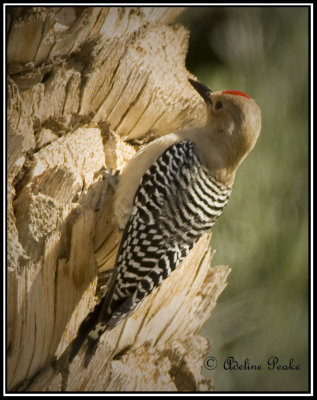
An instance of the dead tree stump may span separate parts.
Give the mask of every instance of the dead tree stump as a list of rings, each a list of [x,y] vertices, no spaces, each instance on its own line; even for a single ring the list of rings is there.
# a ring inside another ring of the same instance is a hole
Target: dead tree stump
[[[208,340],[198,335],[199,329],[208,318],[226,284],[229,269],[223,266],[211,268],[210,235],[204,236],[182,264],[161,286],[146,299],[134,314],[102,337],[99,347],[88,368],[83,368],[83,350],[70,366],[63,355],[82,321],[94,304],[98,277],[113,266],[121,235],[112,220],[112,205],[113,191],[103,173],[104,167],[120,172],[143,143],[181,128],[204,124],[204,105],[187,81],[190,75],[184,66],[189,33],[180,25],[169,25],[182,12],[184,8],[118,7],[7,7],[8,78],[7,99],[7,271],[7,390],[12,391],[192,391],[212,390],[211,381],[202,378],[201,369],[209,348]]]

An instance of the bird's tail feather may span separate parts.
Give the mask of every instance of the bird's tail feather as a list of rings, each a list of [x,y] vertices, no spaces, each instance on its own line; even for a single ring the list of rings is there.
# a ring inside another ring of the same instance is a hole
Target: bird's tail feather
[[[96,351],[99,339],[99,336],[98,339],[94,339],[89,336],[88,339],[87,343],[87,347],[85,355],[84,367],[87,368],[88,365],[91,359],[95,353]]]
[[[85,319],[84,319],[79,328],[78,333],[76,337],[71,344],[71,348],[69,358],[69,362],[72,362],[75,357],[79,351],[86,339],[88,339],[88,347],[87,351],[92,348],[92,342],[95,342],[95,345],[97,345],[100,335],[96,337],[91,337],[92,331],[95,331],[96,326],[98,322],[98,318],[100,311],[102,307],[102,301],[95,306],[92,312],[91,311]]]

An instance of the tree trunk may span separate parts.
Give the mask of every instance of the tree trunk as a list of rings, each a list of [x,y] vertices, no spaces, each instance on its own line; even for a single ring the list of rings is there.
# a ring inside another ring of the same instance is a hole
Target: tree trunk
[[[134,314],[102,337],[96,353],[86,370],[83,366],[84,348],[69,366],[67,360],[67,350],[81,322],[95,303],[98,295],[97,287],[103,284],[108,270],[113,268],[121,234],[112,218],[113,190],[104,169],[120,172],[143,143],[181,128],[204,124],[204,105],[187,80],[190,75],[184,66],[189,33],[180,25],[167,25],[183,12],[184,8],[118,7],[103,8],[95,7],[7,7],[7,46],[8,67],[7,118],[8,124],[7,151],[7,387],[9,391],[190,391],[212,390],[211,380],[201,378],[201,369],[209,348],[208,340],[198,335],[199,329],[208,318],[226,284],[229,268],[221,266],[211,269],[210,235],[205,235],[175,272],[145,300]]]

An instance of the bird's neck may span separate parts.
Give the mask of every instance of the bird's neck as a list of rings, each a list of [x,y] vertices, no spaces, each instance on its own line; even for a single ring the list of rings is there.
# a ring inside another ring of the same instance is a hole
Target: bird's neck
[[[226,186],[229,187],[233,185],[237,168],[233,165],[225,164],[224,159],[220,153],[216,154],[205,162],[203,158],[202,161],[208,169],[210,174],[213,176],[220,182]]]
[[[230,152],[231,157],[228,156],[229,152],[225,145],[221,140],[221,135],[212,135],[208,134],[202,129],[197,129],[194,130],[182,131],[182,137],[191,141],[194,142],[198,149],[198,153],[202,164],[206,166],[211,176],[215,177],[218,181],[227,186],[231,186],[233,184],[235,176],[239,163],[235,156]]]

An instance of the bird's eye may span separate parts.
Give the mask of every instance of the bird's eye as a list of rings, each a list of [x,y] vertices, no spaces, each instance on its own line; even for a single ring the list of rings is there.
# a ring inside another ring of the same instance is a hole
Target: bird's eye
[[[218,101],[217,101],[215,105],[215,109],[217,110],[222,108],[223,106],[222,102]]]

